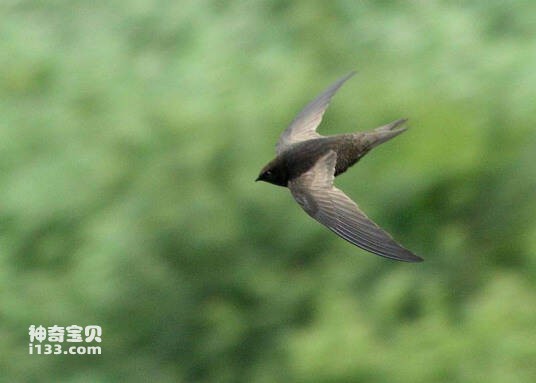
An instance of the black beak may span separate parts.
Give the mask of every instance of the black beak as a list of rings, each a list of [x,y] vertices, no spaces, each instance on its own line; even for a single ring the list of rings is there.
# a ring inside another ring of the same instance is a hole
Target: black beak
[[[255,182],[256,182],[261,180],[261,178],[259,175],[256,180],[255,178]]]

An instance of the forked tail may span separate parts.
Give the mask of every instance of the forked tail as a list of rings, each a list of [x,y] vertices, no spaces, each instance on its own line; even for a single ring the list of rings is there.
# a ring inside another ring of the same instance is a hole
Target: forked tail
[[[408,119],[400,119],[393,122],[383,126],[377,128],[372,131],[365,133],[363,140],[365,145],[369,150],[385,142],[407,130],[405,127],[401,127]]]

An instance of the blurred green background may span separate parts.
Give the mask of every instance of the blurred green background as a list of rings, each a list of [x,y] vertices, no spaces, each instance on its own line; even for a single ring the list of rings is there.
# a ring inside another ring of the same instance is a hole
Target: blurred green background
[[[536,38],[535,1],[205,1],[138,1],[2,0],[0,8],[0,369],[5,382],[406,382],[536,382]],[[355,248],[307,217],[286,190],[253,182],[261,167],[273,157],[276,138],[302,107],[328,85],[354,68],[359,73],[337,93],[319,131],[325,135],[368,129],[408,116],[411,130],[377,149],[336,181],[337,185],[358,201],[362,208],[404,245],[425,258],[422,264],[405,264],[382,259]],[[28,355],[28,325],[102,325],[103,331],[102,356],[60,356]]]

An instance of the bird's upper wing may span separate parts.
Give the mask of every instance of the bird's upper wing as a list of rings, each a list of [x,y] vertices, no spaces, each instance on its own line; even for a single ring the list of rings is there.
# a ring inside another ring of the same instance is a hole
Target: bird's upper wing
[[[309,215],[349,242],[363,249],[381,256],[398,260],[412,262],[422,261],[422,259],[396,243],[390,235],[383,230],[365,215],[352,200],[340,190],[333,186],[335,167],[337,156],[334,150],[325,155],[308,171],[297,178],[289,182],[289,189],[296,200]]]
[[[293,144],[297,142],[319,137],[321,136],[316,132],[317,125],[319,125],[332,97],[343,84],[346,81],[356,73],[352,72],[340,79],[330,86],[315,99],[305,106],[292,122],[280,136],[276,146],[276,153],[279,154]]]

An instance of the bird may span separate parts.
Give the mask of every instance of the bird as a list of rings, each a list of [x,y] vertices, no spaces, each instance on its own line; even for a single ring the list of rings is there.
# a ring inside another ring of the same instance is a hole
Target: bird
[[[409,262],[419,262],[423,259],[402,246],[367,216],[352,199],[334,185],[334,178],[346,171],[370,151],[377,146],[404,132],[407,128],[403,126],[407,119],[399,119],[370,131],[323,136],[316,131],[332,98],[342,85],[357,72],[352,71],[332,84],[302,109],[280,136],[276,146],[276,157],[263,167],[255,181],[264,181],[278,186],[287,187],[294,198],[307,214],[345,240],[362,249],[377,255],[395,260]]]

